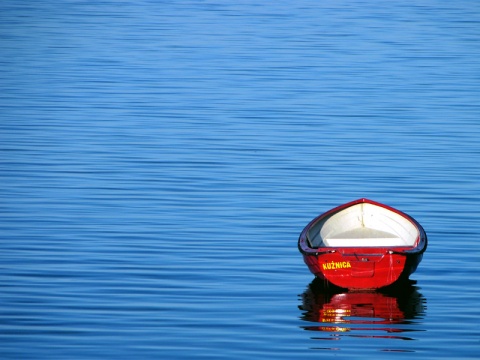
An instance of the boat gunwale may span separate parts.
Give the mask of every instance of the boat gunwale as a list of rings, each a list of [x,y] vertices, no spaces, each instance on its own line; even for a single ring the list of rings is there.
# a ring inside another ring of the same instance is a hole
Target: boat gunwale
[[[340,205],[331,209],[326,212],[319,215],[310,221],[300,234],[298,242],[298,247],[301,253],[305,255],[318,255],[324,253],[328,253],[337,252],[342,250],[346,251],[354,249],[367,249],[375,251],[385,252],[408,255],[409,254],[421,254],[427,249],[427,236],[422,226],[411,216],[399,210],[384,204],[364,198],[361,198],[356,200]],[[419,233],[418,237],[415,241],[416,245],[410,246],[400,245],[402,246],[360,246],[356,247],[346,246],[330,246],[312,247],[307,235],[310,229],[321,220],[328,216],[332,215],[352,206],[363,203],[366,203],[383,208],[399,215],[409,221],[415,226]]]

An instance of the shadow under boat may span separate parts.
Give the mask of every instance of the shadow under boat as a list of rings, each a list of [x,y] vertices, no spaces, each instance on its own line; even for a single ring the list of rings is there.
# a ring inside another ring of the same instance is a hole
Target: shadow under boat
[[[302,303],[299,307],[302,312],[301,320],[311,323],[307,326],[302,326],[305,330],[338,333],[367,330],[372,331],[381,331],[389,333],[397,333],[415,330],[397,326],[388,326],[396,324],[410,324],[415,319],[422,317],[425,313],[425,299],[419,292],[415,281],[407,280],[390,287],[375,291],[351,291],[333,286],[321,279],[315,278],[301,296]],[[386,336],[370,335],[367,337],[379,337],[398,338],[406,340],[411,338],[399,336]]]

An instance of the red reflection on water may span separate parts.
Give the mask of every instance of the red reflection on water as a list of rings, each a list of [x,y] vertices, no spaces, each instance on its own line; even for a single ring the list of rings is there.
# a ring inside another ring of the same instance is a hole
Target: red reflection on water
[[[326,332],[331,333],[330,337],[315,337],[316,340],[340,340],[341,336],[372,338],[390,338],[405,340],[413,340],[409,337],[396,335],[378,335],[373,332],[385,332],[391,334],[414,330],[398,326],[386,326],[384,325],[407,324],[424,313],[424,298],[418,292],[416,287],[410,282],[383,291],[361,292],[349,292],[343,289],[327,287],[319,280],[314,280],[302,295],[302,304],[299,308],[304,311],[301,319],[313,324],[306,326],[302,326],[305,330]],[[371,326],[366,327],[362,326],[367,324]]]

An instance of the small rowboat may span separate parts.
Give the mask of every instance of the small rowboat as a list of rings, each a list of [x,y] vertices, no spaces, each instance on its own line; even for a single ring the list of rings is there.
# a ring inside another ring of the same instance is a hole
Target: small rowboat
[[[388,286],[408,278],[416,269],[422,258],[427,246],[427,236],[421,225],[414,219],[405,213],[383,204],[363,198],[339,206],[313,219],[304,229],[301,233],[298,242],[299,249],[309,270],[317,277],[339,287],[355,290],[376,289]]]

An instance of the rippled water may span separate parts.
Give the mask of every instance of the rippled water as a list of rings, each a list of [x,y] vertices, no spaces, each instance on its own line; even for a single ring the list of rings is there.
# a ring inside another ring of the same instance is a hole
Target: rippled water
[[[0,356],[4,359],[117,359],[121,358],[212,359],[345,357],[350,358],[476,358],[480,352],[479,291],[480,113],[480,6],[470,1],[376,2],[292,2],[138,1],[5,1],[0,4],[0,150],[0,235]],[[330,293],[312,279],[296,247],[297,236],[310,219],[329,208],[363,196],[394,206],[416,218],[428,232],[429,247],[410,285],[393,292],[359,293]]]

